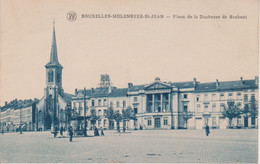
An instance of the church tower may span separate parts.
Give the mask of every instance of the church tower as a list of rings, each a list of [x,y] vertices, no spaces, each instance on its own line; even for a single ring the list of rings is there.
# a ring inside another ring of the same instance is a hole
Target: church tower
[[[53,24],[53,30],[52,43],[50,57],[50,61],[45,65],[46,71],[46,85],[44,98],[45,100],[44,104],[45,108],[44,115],[45,121],[45,129],[51,129],[53,130],[59,123],[58,119],[59,107],[58,98],[59,96],[63,97],[64,93],[62,86],[62,71],[63,67],[61,65],[58,60],[57,49],[56,39],[55,30],[55,21]]]
[[[55,30],[55,25],[54,23],[53,28],[52,44],[50,56],[50,61],[45,65],[46,71],[46,88],[50,94],[54,95],[54,91],[56,88],[57,93],[62,96],[63,96],[64,92],[62,86],[62,71],[63,67],[61,65],[58,60],[57,49],[56,39]]]

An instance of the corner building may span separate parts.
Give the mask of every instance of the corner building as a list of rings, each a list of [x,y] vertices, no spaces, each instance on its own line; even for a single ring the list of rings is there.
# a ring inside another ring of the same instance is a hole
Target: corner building
[[[193,129],[201,129],[205,127],[206,123],[212,128],[221,129],[227,129],[229,121],[228,118],[223,117],[222,112],[228,101],[234,101],[239,108],[244,108],[244,105],[249,103],[251,98],[253,97],[258,101],[258,76],[251,80],[245,80],[241,79],[236,81],[229,81],[219,82],[219,81],[208,83],[201,83],[194,78],[193,81],[181,82],[163,82],[157,77],[154,82],[146,85],[135,85],[128,83],[128,88],[117,88],[107,83],[109,85],[99,85],[99,87],[90,89],[86,91],[86,95],[87,115],[89,115],[91,110],[95,110],[100,119],[90,123],[88,123],[88,128],[94,125],[98,127],[102,127],[106,129],[111,128],[116,128],[116,123],[104,117],[104,114],[109,107],[121,111],[128,106],[132,107],[137,117],[136,121],[130,120],[126,126],[129,129],[139,129],[140,127],[143,129],[180,129],[184,128]],[[257,118],[253,119],[242,115],[241,116],[232,120],[232,125],[235,128],[253,128],[257,127]],[[83,90],[77,90],[76,88],[75,93],[76,96],[72,98],[72,109],[83,116],[84,95]],[[184,112],[191,112],[193,117],[188,120],[187,125],[183,117]],[[101,80],[100,84],[104,84],[104,76],[110,80],[108,75],[101,75]],[[120,126],[122,129],[122,122]]]

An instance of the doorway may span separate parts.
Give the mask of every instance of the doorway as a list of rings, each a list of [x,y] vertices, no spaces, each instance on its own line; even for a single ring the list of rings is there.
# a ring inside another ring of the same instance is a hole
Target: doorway
[[[161,128],[161,121],[160,120],[162,119],[158,118],[155,118],[155,126],[153,127],[157,128]]]

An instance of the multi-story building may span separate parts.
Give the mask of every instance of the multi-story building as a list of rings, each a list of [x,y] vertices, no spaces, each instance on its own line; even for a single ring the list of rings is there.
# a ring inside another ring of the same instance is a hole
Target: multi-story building
[[[39,101],[37,99],[33,100],[19,100],[15,99],[9,103],[5,102],[5,106],[1,107],[0,113],[1,123],[1,130],[5,131],[6,132],[17,131],[20,127],[25,131],[31,131],[36,130],[37,124],[36,115],[36,105]]]
[[[98,127],[110,128],[109,127],[115,128],[115,124],[113,120],[108,120],[103,114],[110,108],[121,111],[129,106],[136,112],[137,121],[130,121],[126,127],[130,129],[138,128],[147,129],[178,129],[182,128],[197,129],[202,129],[207,124],[212,128],[217,128],[224,129],[228,127],[229,120],[223,116],[222,112],[227,105],[227,102],[231,101],[235,102],[236,106],[242,109],[245,105],[249,103],[251,98],[258,100],[258,77],[252,80],[245,80],[241,79],[236,81],[226,81],[222,82],[218,81],[209,83],[201,83],[194,78],[193,81],[183,82],[163,82],[157,77],[154,82],[146,85],[134,85],[130,82],[127,88],[117,88],[111,85],[110,80],[108,75],[101,75],[101,81],[99,87],[86,90],[85,97],[87,115],[88,117],[93,109],[100,117],[98,119],[88,123],[88,128],[94,125]],[[84,114],[84,90],[77,90],[76,88],[75,93],[76,96],[72,98],[72,109],[78,113],[82,118]],[[257,119],[253,119],[242,114],[237,118],[233,118],[231,126],[240,127],[253,127],[257,126]],[[190,112],[191,118],[186,122],[183,115]]]

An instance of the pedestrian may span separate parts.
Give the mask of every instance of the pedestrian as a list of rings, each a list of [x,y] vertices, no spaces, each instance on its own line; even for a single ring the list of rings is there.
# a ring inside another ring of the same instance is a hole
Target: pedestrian
[[[73,128],[70,126],[68,130],[69,130],[70,142],[72,142],[73,134]]]
[[[206,136],[210,135],[208,134],[210,133],[208,124],[206,124],[205,131],[206,132]]]
[[[104,136],[103,128],[101,126],[101,136]]]
[[[60,134],[62,138],[63,136],[63,127],[60,128]]]
[[[53,133],[54,134],[54,138],[57,136],[58,132],[58,128],[56,126]]]
[[[123,131],[124,133],[126,129],[124,125],[123,127]]]

